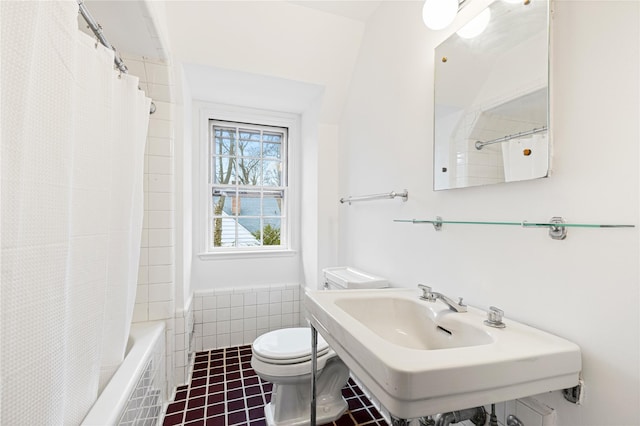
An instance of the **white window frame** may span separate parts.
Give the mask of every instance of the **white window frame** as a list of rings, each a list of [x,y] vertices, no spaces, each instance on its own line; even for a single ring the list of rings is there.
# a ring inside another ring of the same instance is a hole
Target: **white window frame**
[[[198,190],[194,229],[198,236],[199,251],[198,255],[201,260],[214,260],[228,258],[251,258],[293,256],[298,252],[300,223],[299,214],[299,175],[297,165],[298,152],[297,148],[300,143],[300,117],[294,114],[207,103],[195,103],[194,111],[199,109],[200,114],[194,114],[197,138],[199,149],[193,151],[197,152],[194,165],[199,170],[196,179]],[[280,246],[232,247],[211,247],[209,239],[211,202],[210,167],[210,120],[238,123],[247,123],[253,125],[287,128],[288,137],[285,158],[287,182],[282,214],[283,220]]]

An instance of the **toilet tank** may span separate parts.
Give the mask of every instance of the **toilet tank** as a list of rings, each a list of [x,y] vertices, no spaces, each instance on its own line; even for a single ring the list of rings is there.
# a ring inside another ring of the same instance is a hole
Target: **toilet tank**
[[[332,267],[323,269],[324,281],[324,288],[333,290],[338,289],[372,289],[389,287],[388,280],[360,270],[352,267]]]

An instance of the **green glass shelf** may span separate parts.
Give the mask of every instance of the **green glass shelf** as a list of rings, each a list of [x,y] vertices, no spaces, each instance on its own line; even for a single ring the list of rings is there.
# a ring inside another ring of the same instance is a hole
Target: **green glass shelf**
[[[432,224],[437,231],[441,230],[443,224],[466,225],[486,225],[509,226],[517,226],[525,228],[549,228],[549,234],[551,238],[561,240],[566,238],[567,232],[567,228],[633,228],[637,225],[629,224],[598,224],[576,223],[566,223],[562,217],[553,217],[547,222],[537,222],[521,221],[517,222],[497,221],[463,221],[445,220],[437,216],[436,219],[431,220],[415,219],[395,219],[394,222],[418,224]]]

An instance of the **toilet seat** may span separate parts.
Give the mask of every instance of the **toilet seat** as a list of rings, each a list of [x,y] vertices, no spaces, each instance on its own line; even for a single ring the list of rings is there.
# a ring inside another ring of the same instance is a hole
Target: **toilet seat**
[[[258,373],[266,376],[279,377],[288,377],[309,375],[312,369],[311,344],[311,330],[307,328],[289,328],[272,331],[258,337],[252,345],[252,367]],[[329,359],[335,356],[334,352],[319,334],[318,341],[317,371],[322,370]]]
[[[266,363],[282,365],[297,364],[309,361],[311,360],[311,330],[308,328],[289,328],[272,331],[258,337],[253,343],[252,348],[252,352],[255,357]],[[317,354],[319,358],[327,354],[330,350],[329,346],[322,336],[318,335],[317,344]]]

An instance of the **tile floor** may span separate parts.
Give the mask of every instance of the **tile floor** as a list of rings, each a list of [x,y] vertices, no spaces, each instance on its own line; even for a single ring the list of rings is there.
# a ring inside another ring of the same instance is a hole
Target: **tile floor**
[[[196,353],[191,383],[178,387],[174,402],[169,404],[164,420],[164,426],[189,426],[204,425],[227,426],[261,426],[266,425],[263,408],[270,400],[272,387],[271,383],[261,380],[250,366],[251,347],[247,345]],[[342,391],[350,407],[342,417],[331,424],[335,426],[374,425],[387,426],[388,424],[351,378]]]

